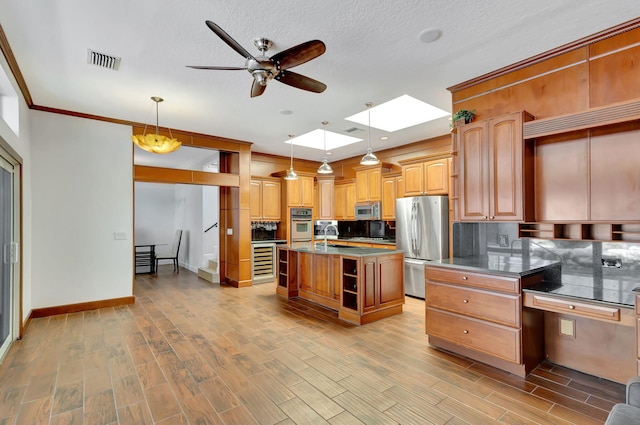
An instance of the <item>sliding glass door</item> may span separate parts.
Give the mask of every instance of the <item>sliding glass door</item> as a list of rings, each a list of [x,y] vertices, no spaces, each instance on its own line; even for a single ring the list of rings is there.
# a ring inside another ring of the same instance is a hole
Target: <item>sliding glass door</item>
[[[13,164],[3,157],[0,150],[0,247],[2,247],[2,260],[0,264],[0,359],[5,355],[11,343],[16,339],[18,330],[16,322],[20,319],[17,315],[19,308],[16,279],[18,274],[16,265],[18,261],[18,235],[16,221],[16,207],[18,203],[16,199],[16,188],[17,180],[14,172],[16,168]]]

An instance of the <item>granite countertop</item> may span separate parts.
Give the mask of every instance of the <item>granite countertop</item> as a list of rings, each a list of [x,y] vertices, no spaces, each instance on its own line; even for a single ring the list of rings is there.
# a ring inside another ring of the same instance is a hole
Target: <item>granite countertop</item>
[[[571,275],[563,274],[560,282],[544,281],[539,284],[523,289],[524,292],[546,293],[572,299],[582,299],[586,301],[593,301],[600,302],[617,306],[630,307],[635,307],[635,296],[637,292],[633,291],[634,288],[640,288],[640,282],[628,279],[615,279],[592,276]]]
[[[384,244],[395,245],[396,241],[392,239],[384,239],[364,237],[354,237],[340,238],[334,241],[356,242],[360,242],[380,244]]]
[[[304,252],[309,252],[319,254],[328,254],[361,257],[403,253],[403,250],[393,250],[382,248],[359,247],[353,246],[337,246],[329,242],[325,250],[323,242],[316,245],[310,244],[292,247],[288,247],[291,251]]]
[[[278,244],[281,243],[286,243],[286,240],[252,240],[251,243],[254,244],[260,244],[265,243],[263,244],[274,243]]]
[[[559,269],[560,262],[540,259],[524,260],[520,257],[514,257],[506,255],[489,255],[487,256],[478,256],[461,258],[457,257],[440,260],[428,261],[426,265],[433,265],[463,269],[471,271],[493,273],[520,277],[535,273],[549,269]]]

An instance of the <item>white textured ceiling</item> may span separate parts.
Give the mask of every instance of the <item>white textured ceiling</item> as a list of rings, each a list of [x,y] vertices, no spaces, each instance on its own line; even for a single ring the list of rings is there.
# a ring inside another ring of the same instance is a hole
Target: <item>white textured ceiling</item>
[[[155,95],[166,99],[160,106],[160,125],[168,127],[253,142],[253,151],[289,156],[287,134],[299,135],[322,126],[321,121],[329,121],[326,130],[343,133],[354,124],[343,119],[365,109],[365,102],[379,104],[406,93],[448,111],[451,107],[450,94],[445,88],[640,16],[639,0],[526,0],[449,0],[445,1],[407,0],[329,0],[310,2],[299,0],[273,0],[269,2],[206,0],[179,1],[175,0],[5,0],[0,3],[0,21],[36,105],[138,122],[155,123],[155,105],[149,98]],[[325,54],[292,70],[323,82],[329,87],[321,94],[306,92],[271,80],[263,96],[250,98],[251,76],[245,71],[210,71],[189,69],[186,65],[243,66],[245,60],[208,29],[204,20],[214,21],[250,52],[257,54],[252,39],[262,36],[273,41],[269,56],[305,41],[319,38],[327,45]],[[374,151],[446,134],[449,121],[445,118],[389,134],[373,129],[372,144]],[[86,64],[87,48],[123,58],[117,72]],[[367,141],[335,150],[329,161],[363,154]],[[433,44],[420,43],[418,34],[426,28],[439,28],[444,34]],[[321,151],[297,147],[294,157],[321,160]],[[390,138],[383,142],[378,139],[384,135]]]

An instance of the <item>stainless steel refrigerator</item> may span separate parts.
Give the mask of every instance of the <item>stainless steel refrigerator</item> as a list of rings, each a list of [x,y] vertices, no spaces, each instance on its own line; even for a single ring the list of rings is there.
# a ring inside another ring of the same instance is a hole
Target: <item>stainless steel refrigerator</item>
[[[404,274],[404,286],[406,295],[425,299],[425,289],[424,266],[428,260],[440,260],[448,257],[449,243],[448,231],[449,227],[448,202],[447,196],[416,196],[396,199],[396,245],[398,250],[403,250],[405,255]]]

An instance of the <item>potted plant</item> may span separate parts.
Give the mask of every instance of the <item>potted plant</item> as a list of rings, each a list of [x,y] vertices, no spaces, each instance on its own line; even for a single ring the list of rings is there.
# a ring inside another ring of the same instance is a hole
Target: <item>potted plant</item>
[[[461,110],[456,112],[452,115],[451,122],[452,120],[451,127],[452,129],[454,125],[454,124],[457,120],[464,119],[464,123],[467,124],[471,122],[475,116],[475,110],[470,111],[468,110]]]

